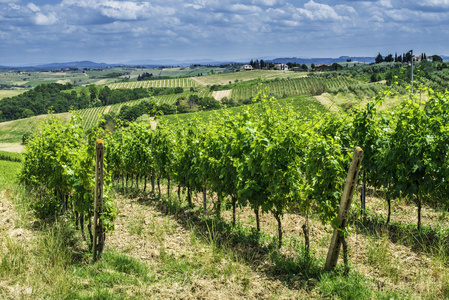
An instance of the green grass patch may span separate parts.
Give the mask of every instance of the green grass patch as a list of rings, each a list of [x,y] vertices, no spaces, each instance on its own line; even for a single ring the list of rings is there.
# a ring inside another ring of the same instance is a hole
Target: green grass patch
[[[18,162],[0,160],[0,182],[4,184],[2,184],[2,188],[5,188],[5,185],[9,185],[15,182],[20,171],[22,166],[22,164]]]
[[[25,92],[25,90],[0,90],[0,100],[4,98],[11,97],[13,97],[21,94]]]
[[[0,142],[7,143],[12,143],[21,142],[24,134],[33,132],[45,118],[45,115],[41,115],[39,116],[11,121],[0,123]],[[70,113],[63,113],[59,114],[54,115],[60,117],[65,120],[66,120],[70,117]]]
[[[0,160],[6,161],[21,162],[22,160],[22,154],[18,153],[2,151],[0,149]]]
[[[321,294],[322,294],[324,299],[352,299],[356,300],[361,299],[408,299],[406,295],[403,295],[397,292],[389,291],[378,291],[373,282],[365,276],[355,272],[351,272],[347,275],[342,274],[338,269],[337,271],[329,273],[323,273],[318,284],[317,285]]]

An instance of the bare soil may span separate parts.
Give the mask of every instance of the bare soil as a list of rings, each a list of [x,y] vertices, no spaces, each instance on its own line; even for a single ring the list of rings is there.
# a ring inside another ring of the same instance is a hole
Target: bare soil
[[[21,153],[25,151],[25,147],[23,144],[19,143],[0,143],[0,150],[3,151],[10,152]]]
[[[213,91],[212,96],[212,97],[218,101],[222,101],[220,100],[226,97],[229,98],[230,98],[232,93],[232,90],[224,90],[220,91]]]
[[[314,98],[318,101],[325,107],[331,111],[335,112],[339,110],[339,107],[330,99],[329,94],[325,93],[321,95],[314,96]]]

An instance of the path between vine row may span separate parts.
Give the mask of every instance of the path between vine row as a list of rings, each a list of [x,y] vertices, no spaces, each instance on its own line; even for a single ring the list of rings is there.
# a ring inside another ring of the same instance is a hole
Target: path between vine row
[[[115,249],[137,258],[156,270],[161,269],[161,250],[175,259],[192,261],[201,260],[206,264],[213,259],[214,248],[209,244],[192,242],[192,230],[178,222],[175,215],[165,214],[150,201],[143,201],[137,198],[129,199],[118,196],[116,202],[118,209],[115,232],[107,238],[107,249]],[[305,282],[299,269],[298,275],[288,283],[282,282],[282,275],[274,276],[268,272],[270,261],[263,261],[266,257],[251,265],[244,261],[234,261],[233,266],[241,271],[241,276],[234,274],[230,277],[222,276],[202,276],[200,272],[188,275],[188,281],[172,283],[159,282],[149,287],[152,293],[161,298],[207,299],[268,299],[276,295],[276,299],[303,298],[320,298],[319,291]],[[410,289],[425,293],[435,284],[442,284],[438,276],[423,276],[423,268],[438,273],[438,268],[433,266],[430,259],[414,252],[406,246],[393,243],[387,239],[378,239],[357,233],[354,227],[348,240],[350,248],[350,263],[352,269],[372,279],[379,289],[387,288],[391,290]],[[315,256],[325,259],[332,233],[319,222],[311,221],[311,243]],[[301,226],[305,223],[304,217],[292,213],[284,215],[282,222],[285,241],[293,236],[302,243],[303,237]],[[382,271],[378,262],[368,262],[369,251],[376,247],[382,247],[383,242],[397,278],[392,278],[390,273]],[[261,218],[261,228],[263,232],[272,236],[277,236],[276,220],[269,214],[263,214]],[[255,227],[252,211],[248,209],[239,209],[237,219],[244,226]],[[229,263],[225,257],[221,262],[213,262],[218,270],[218,274],[223,273]],[[368,207],[377,208],[383,202],[376,198],[372,198]],[[281,252],[288,256],[297,254],[287,252],[292,251],[291,247],[282,247]],[[230,211],[223,211],[221,216],[230,223],[231,217]],[[201,206],[201,199],[197,198],[197,206]],[[248,282],[244,288],[242,282]]]

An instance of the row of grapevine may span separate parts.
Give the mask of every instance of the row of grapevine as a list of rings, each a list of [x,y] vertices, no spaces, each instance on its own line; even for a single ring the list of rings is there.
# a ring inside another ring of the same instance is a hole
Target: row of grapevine
[[[339,87],[345,87],[356,82],[346,77],[328,78],[302,77],[304,78],[298,78],[281,80],[277,80],[265,82],[262,83],[262,87],[267,89],[273,97],[280,98],[297,95],[319,94],[330,88],[335,89]],[[256,96],[260,87],[254,85],[252,86],[243,86],[234,88],[232,92],[232,98],[235,100],[245,100],[250,99]]]
[[[132,124],[114,132],[106,141],[108,167],[114,178],[145,177],[154,172],[158,178],[166,179],[169,186],[173,182],[187,188],[187,201],[192,205],[191,192],[202,192],[204,187],[218,196],[218,201],[214,202],[215,210],[218,214],[226,202],[233,208],[234,222],[236,207],[249,206],[255,211],[257,221],[260,210],[264,213],[271,212],[278,223],[279,233],[279,245],[282,244],[281,216],[291,207],[298,207],[303,214],[310,214],[315,207],[324,223],[332,223],[336,217],[336,209],[340,199],[342,184],[345,178],[351,154],[341,150],[342,146],[351,147],[350,143],[342,145],[337,133],[328,134],[330,123],[334,129],[344,128],[343,121],[330,115],[312,120],[300,117],[288,108],[275,109],[275,102],[263,100],[257,105],[248,107],[243,113],[218,117],[213,124],[205,124],[189,122],[167,123],[160,122],[155,130],[141,124]]]
[[[83,129],[81,117],[75,112],[66,125],[62,120],[54,116],[50,116],[28,142],[20,176],[21,180],[36,196],[33,206],[38,215],[44,218],[52,217],[69,211],[74,211],[76,219],[76,225],[80,227],[85,239],[84,225],[86,220],[91,243],[93,242],[92,225],[92,218],[94,214],[95,154],[95,142],[97,135],[95,131],[86,136]],[[103,194],[103,212],[101,216],[103,227],[107,232],[114,229],[113,222],[116,216],[113,202],[108,196],[108,187],[106,183]]]
[[[329,114],[317,116],[312,120],[300,117],[288,109],[275,109],[273,102],[264,100],[257,105],[248,107],[240,114],[217,117],[213,124],[196,122],[160,123],[155,131],[143,125],[133,124],[114,133],[107,142],[121,150],[107,152],[110,170],[117,179],[123,171],[128,175],[147,176],[153,170],[157,176],[186,187],[188,192],[188,202],[193,205],[189,195],[193,192],[202,192],[205,187],[219,198],[214,204],[215,210],[219,212],[223,203],[230,203],[224,207],[233,207],[234,217],[236,206],[249,206],[255,211],[257,221],[259,211],[272,213],[278,223],[280,246],[282,242],[282,234],[280,216],[291,207],[297,207],[300,212],[307,215],[315,211],[323,222],[335,225],[338,206],[351,152],[346,150],[359,144],[366,151],[363,166],[367,182],[377,188],[385,190],[388,202],[399,197],[407,197],[415,201],[418,207],[418,230],[421,225],[421,207],[426,200],[438,201],[442,205],[449,205],[448,197],[449,159],[447,148],[449,141],[449,94],[435,94],[430,91],[428,101],[424,103],[414,98],[405,102],[394,112],[379,113],[375,106],[382,101],[381,97],[354,114],[342,117]]]
[[[188,78],[177,78],[173,79],[151,80],[145,81],[123,82],[110,84],[109,87],[112,89],[127,89],[138,88],[143,87],[141,88],[160,87],[181,87],[186,88],[202,86],[197,82]]]
[[[107,108],[106,106],[99,106],[101,107],[96,107],[84,109],[80,110],[79,113],[82,118],[83,122],[83,126],[85,130],[88,130],[97,125],[100,119],[100,116],[104,113]]]
[[[422,101],[419,96],[414,96],[402,103],[400,108],[396,108],[394,112],[379,113],[376,107],[376,102],[368,103],[365,109],[358,111],[354,116],[353,124],[355,141],[362,147],[366,149],[362,166],[366,173],[367,182],[378,189],[383,188],[386,192],[386,200],[388,204],[388,210],[387,225],[390,220],[391,214],[391,200],[401,197],[409,198],[415,202],[418,209],[417,226],[419,231],[421,224],[421,211],[423,203],[427,202],[447,207],[449,203],[447,178],[449,178],[449,157],[447,147],[449,143],[449,93],[436,93],[428,89],[428,101]],[[378,103],[382,103],[381,98],[377,98]]]
[[[101,115],[105,114],[106,112],[111,113],[118,113],[123,105],[132,106],[138,104],[142,99],[138,100],[134,100],[122,103],[118,103],[110,106],[102,106],[84,109],[78,111],[83,121],[83,126],[84,130],[89,130],[97,125],[101,118]]]

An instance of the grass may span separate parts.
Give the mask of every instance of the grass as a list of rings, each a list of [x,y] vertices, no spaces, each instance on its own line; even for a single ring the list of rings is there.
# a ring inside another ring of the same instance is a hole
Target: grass
[[[20,171],[22,166],[22,164],[18,162],[0,160],[0,188],[4,190],[5,186],[9,186],[15,182],[16,178]]]
[[[274,220],[268,215],[261,215],[262,232],[256,232],[252,215],[242,210],[238,212],[236,228],[231,227],[229,212],[223,210],[221,218],[215,218],[211,207],[211,215],[203,216],[202,210],[197,207],[190,207],[175,197],[158,197],[132,190],[125,195],[113,194],[117,207],[116,232],[107,235],[105,251],[99,261],[92,263],[89,247],[76,230],[70,215],[58,219],[53,223],[44,223],[35,220],[29,209],[30,197],[18,188],[10,198],[15,204],[16,209],[23,209],[23,213],[12,216],[14,222],[0,222],[0,229],[7,234],[0,235],[0,295],[3,299],[21,298],[70,299],[142,299],[146,298],[167,299],[191,298],[308,299],[431,299],[448,297],[449,278],[447,270],[447,257],[445,253],[446,244],[441,244],[428,263],[414,264],[412,277],[404,279],[412,273],[404,273],[410,261],[396,255],[399,246],[392,243],[384,232],[359,234],[359,250],[364,254],[362,259],[354,253],[351,257],[351,270],[346,276],[340,266],[334,272],[325,272],[323,249],[327,250],[329,236],[311,216],[311,253],[307,257],[304,252],[304,242],[293,225],[303,222],[293,214],[284,215],[285,237],[283,248],[278,251]],[[1,198],[2,206],[13,212],[12,207],[5,198]],[[350,238],[350,247],[356,247]],[[21,229],[21,235],[14,234]]]
[[[21,94],[25,92],[25,90],[0,90],[0,100],[4,98],[16,96]]]
[[[27,133],[31,133],[38,127],[41,122],[47,115],[41,115],[34,117],[12,121],[4,122],[0,123],[0,143],[14,143],[21,142],[23,135]],[[70,113],[63,113],[59,114],[54,115],[62,118],[66,120],[70,117]]]

